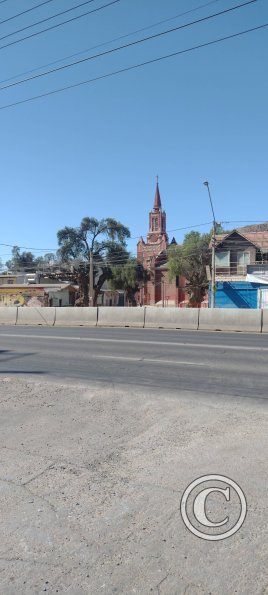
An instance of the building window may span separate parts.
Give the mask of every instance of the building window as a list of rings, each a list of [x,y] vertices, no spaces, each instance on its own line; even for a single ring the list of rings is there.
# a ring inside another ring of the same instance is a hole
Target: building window
[[[153,217],[152,220],[152,230],[154,231],[158,231],[159,226],[158,223],[158,219],[157,217]]]
[[[230,266],[230,252],[228,251],[217,251],[215,255],[215,263],[218,268],[226,268]]]
[[[237,265],[240,266],[247,266],[249,263],[250,265],[250,254],[249,252],[239,251],[237,253]]]

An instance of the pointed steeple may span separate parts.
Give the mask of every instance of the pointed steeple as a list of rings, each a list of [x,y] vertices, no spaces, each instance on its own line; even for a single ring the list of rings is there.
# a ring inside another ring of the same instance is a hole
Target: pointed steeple
[[[156,188],[154,202],[154,207],[153,207],[155,211],[156,211],[160,210],[162,206],[161,204],[161,200],[160,196],[158,180],[158,175],[157,177]]]
[[[153,208],[149,214],[149,232],[147,236],[147,242],[151,243],[158,242],[160,237],[165,236],[166,242],[168,239],[166,232],[166,215],[162,208],[158,182],[158,175],[157,177],[156,184],[156,188]]]

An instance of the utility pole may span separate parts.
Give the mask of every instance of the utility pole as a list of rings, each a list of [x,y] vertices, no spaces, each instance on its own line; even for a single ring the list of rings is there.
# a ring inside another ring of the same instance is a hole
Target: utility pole
[[[93,260],[93,252],[94,251],[90,250],[90,261],[89,280],[89,306],[93,306],[93,296],[94,290],[93,271],[93,265],[94,267]]]
[[[211,208],[213,216],[213,226],[212,247],[212,283],[211,304],[211,308],[215,308],[215,272],[216,274],[215,267],[215,257],[216,235],[216,223],[214,210],[208,181],[205,181],[204,184],[207,188],[209,196]]]
[[[161,279],[162,293],[162,306],[164,309],[165,305],[165,282],[163,278]]]

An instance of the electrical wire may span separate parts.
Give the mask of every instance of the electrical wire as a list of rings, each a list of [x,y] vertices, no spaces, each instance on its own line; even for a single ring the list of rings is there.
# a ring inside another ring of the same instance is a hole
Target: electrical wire
[[[60,12],[55,14],[56,15],[51,15],[33,23],[29,25],[27,25],[22,28],[16,30],[2,37],[0,37],[0,41],[9,37],[13,35],[15,35],[31,28],[49,21],[53,19],[63,15],[95,1],[96,0],[85,0],[84,2],[80,4]],[[1,21],[0,24],[2,24]]]
[[[50,252],[54,252],[60,249],[59,248],[38,248],[26,246],[17,246],[17,244],[12,244],[0,243],[0,246],[8,247],[12,248],[15,246],[19,248],[20,249],[37,251]],[[211,220],[210,222],[184,227],[174,229],[170,230],[167,230],[167,233],[174,231],[181,231],[189,229],[194,229],[192,228],[204,226],[212,224]],[[140,239],[141,235],[135,237],[131,236],[127,240]]]
[[[4,90],[13,87],[17,86],[36,79],[42,78],[49,75],[81,64],[128,48],[135,46],[178,31],[223,15],[236,10],[243,8],[248,5],[254,3],[259,0],[248,0],[248,1],[217,13],[203,17],[185,24],[145,37],[128,43],[85,58],[80,59],[74,62],[66,64],[32,76],[9,84],[1,87],[0,90]]]
[[[23,11],[23,12],[18,13],[1,21],[0,20],[0,25],[10,21],[23,15],[39,8],[43,6],[56,0],[46,0],[41,3]],[[10,35],[14,34],[15,33],[11,33]],[[32,26],[34,26],[33,24]]]
[[[55,248],[39,248],[26,246],[20,245],[22,246],[17,246],[17,244],[0,243],[0,246],[14,248],[14,245],[20,249],[27,250],[32,250],[36,252],[40,251],[41,252],[57,252],[59,249],[59,247]],[[204,223],[194,224],[190,226],[186,226],[167,230],[167,233],[170,233],[176,231],[194,230],[195,228],[210,225],[212,225],[213,221],[209,221]],[[265,223],[268,225],[267,220],[244,220],[245,223],[257,224],[261,224]],[[240,220],[231,220],[227,221],[223,221],[220,223],[228,223],[228,224],[232,223],[243,222]],[[129,240],[139,239],[145,234],[141,234],[138,236],[130,236]],[[235,229],[230,232],[224,232],[221,234],[215,234],[218,235],[228,235]],[[262,233],[261,232],[247,232],[250,233]],[[11,252],[9,256],[12,256]]]
[[[70,23],[71,22],[75,21],[88,15],[99,11],[107,7],[117,3],[121,1],[122,0],[113,0],[113,1],[109,3],[90,11],[88,11],[72,18],[57,24],[37,32],[33,33],[30,35],[20,39],[10,42],[7,44],[0,46],[0,50],[1,50],[14,45],[37,36],[46,32],[52,30]],[[4,39],[9,36],[9,35],[0,38],[0,41]],[[90,2],[96,1],[94,0],[87,0]],[[9,34],[12,35],[15,33],[11,33],[13,34]]]
[[[220,38],[194,46],[162,56],[140,63],[130,66],[89,79],[50,91],[21,100],[1,106],[0,110],[3,110],[33,101],[75,88],[114,76],[137,69],[180,55],[190,52],[222,42],[259,30],[266,28],[268,23],[264,23],[264,24],[245,30]]]
[[[45,262],[37,263],[30,261],[26,261],[20,268],[30,268],[37,269],[46,268],[46,269],[58,267],[65,268],[63,267],[72,266],[78,268],[81,266],[88,266],[89,262],[86,260],[78,262],[69,259],[65,261],[56,261],[49,264]],[[121,259],[112,259],[111,257],[98,261],[95,257],[94,262],[95,266],[104,267],[121,267],[125,265],[131,264],[131,259],[136,260],[137,264],[139,264],[139,258],[133,254],[129,254],[128,256]],[[236,259],[228,263],[228,266],[225,267],[219,264],[216,265],[217,274],[222,275],[227,274],[222,270],[226,268],[226,272],[227,271],[234,266],[236,270],[246,270],[247,264],[239,264]],[[185,257],[181,256],[181,260],[189,258],[196,256],[196,252],[194,253],[190,253],[185,255]],[[260,261],[256,261],[250,264],[255,266],[259,265],[261,266],[262,262]],[[210,256],[210,250],[207,250],[207,255]],[[148,272],[150,272],[150,267],[147,268]],[[265,258],[263,262],[268,262]],[[205,266],[205,263],[202,264]]]
[[[211,0],[211,1],[201,5],[195,8],[158,22],[142,28],[131,32],[101,43],[86,49],[64,57],[62,58],[35,68],[18,74],[8,78],[1,81],[0,82],[1,85],[6,82],[32,73],[54,65],[58,63],[77,56],[81,55],[98,48],[120,40],[134,35],[141,32],[148,30],[166,22],[177,19],[190,13],[195,12],[209,5],[216,3],[221,0]]]

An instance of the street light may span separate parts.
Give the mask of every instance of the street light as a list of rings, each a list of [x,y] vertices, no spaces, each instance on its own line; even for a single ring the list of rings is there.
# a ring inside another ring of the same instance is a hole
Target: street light
[[[211,308],[215,308],[215,258],[216,230],[216,223],[214,210],[208,180],[203,183],[207,188],[208,192],[210,201],[211,208],[213,216],[213,228],[212,249],[212,285],[211,304]]]

